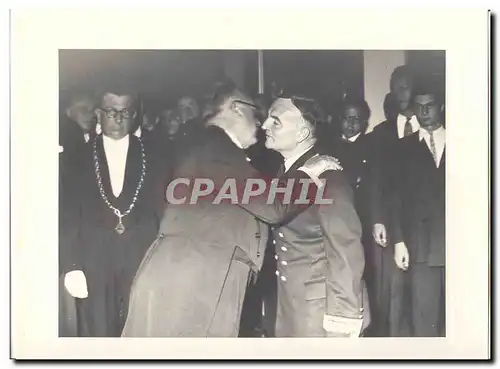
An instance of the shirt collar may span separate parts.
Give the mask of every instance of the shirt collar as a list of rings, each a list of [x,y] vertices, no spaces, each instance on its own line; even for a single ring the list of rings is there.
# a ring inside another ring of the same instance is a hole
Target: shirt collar
[[[430,139],[430,133],[426,130],[422,128],[420,128],[419,131],[419,141],[422,141],[422,139]],[[441,125],[439,128],[433,131],[433,134],[435,138],[439,136],[444,136],[445,132],[445,128]]]
[[[289,157],[285,159],[284,164],[285,168],[285,172],[289,170],[297,160],[314,146],[315,145],[312,145],[302,150],[298,151]]]
[[[414,133],[418,131],[420,127],[420,125],[415,115],[414,115],[410,118],[410,122],[412,129],[412,130]],[[404,126],[407,120],[407,118],[405,115],[401,114],[399,114],[397,118],[397,122],[399,127],[401,125],[403,130],[404,130]]]
[[[119,140],[115,140],[106,136],[103,133],[103,143],[105,147],[120,148],[124,148],[128,147],[129,141],[129,135],[127,135],[121,139]]]
[[[347,140],[351,142],[355,142],[361,134],[361,132],[357,134],[356,135],[349,138],[348,138],[344,135],[342,135],[342,138],[345,140]]]

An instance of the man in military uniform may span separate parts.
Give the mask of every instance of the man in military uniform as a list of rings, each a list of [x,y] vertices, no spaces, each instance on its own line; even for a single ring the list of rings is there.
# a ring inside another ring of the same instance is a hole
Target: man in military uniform
[[[370,321],[367,295],[362,277],[365,263],[361,237],[361,225],[354,206],[353,192],[342,171],[328,170],[319,177],[325,181],[323,199],[333,199],[332,204],[313,204],[287,223],[271,220],[255,202],[243,206],[256,216],[273,225],[273,241],[277,263],[278,293],[276,337],[359,337]],[[284,158],[280,179],[296,178],[305,162],[319,153],[316,144],[316,126],[322,122],[323,113],[315,101],[307,98],[278,98],[270,108],[269,116],[262,126],[266,133],[266,147],[279,152]]]

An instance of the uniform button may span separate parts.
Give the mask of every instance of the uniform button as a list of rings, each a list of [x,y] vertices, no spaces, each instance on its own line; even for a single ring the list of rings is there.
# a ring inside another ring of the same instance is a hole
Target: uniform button
[[[287,265],[287,262],[285,261],[281,261],[281,264],[285,266]]]
[[[276,244],[276,240],[273,239],[272,243],[275,244]]]
[[[284,276],[282,276],[279,278],[283,281],[286,281],[288,279]]]
[[[275,260],[278,260],[278,256],[276,253],[274,256]]]
[[[280,276],[278,275],[280,274],[278,270],[276,270],[275,273],[276,276]]]
[[[362,317],[363,319],[363,315],[359,315],[360,320]]]
[[[366,159],[363,159],[362,162],[365,163],[367,162]]]
[[[283,251],[287,251],[287,248],[284,246],[282,246],[281,249]]]
[[[364,310],[364,308],[362,306],[360,309],[360,312],[363,312]]]
[[[249,162],[252,160],[248,157],[246,157],[246,161]]]
[[[280,232],[278,233],[279,237],[283,238],[284,236],[282,232]]]

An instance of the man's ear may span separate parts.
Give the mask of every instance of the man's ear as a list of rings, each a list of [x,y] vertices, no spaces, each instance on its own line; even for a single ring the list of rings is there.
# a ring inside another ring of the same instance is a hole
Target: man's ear
[[[240,117],[244,117],[244,115],[239,106],[234,102],[234,101],[230,103],[230,108],[236,115]]]
[[[297,134],[297,139],[298,143],[301,143],[311,136],[311,130],[309,127],[305,126],[301,128],[300,129]]]

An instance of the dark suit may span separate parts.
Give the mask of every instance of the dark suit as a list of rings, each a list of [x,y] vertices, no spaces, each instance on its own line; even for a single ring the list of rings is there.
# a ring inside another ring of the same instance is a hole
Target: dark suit
[[[73,173],[75,169],[79,164],[81,160],[80,156],[83,151],[86,144],[84,137],[84,133],[77,123],[69,119],[63,111],[60,116],[59,129],[59,144],[61,152],[59,154],[59,278],[60,282],[59,307],[59,336],[78,336],[77,323],[77,316],[75,300],[64,287],[64,273],[65,265],[71,258],[71,249],[70,245],[76,242],[78,231],[78,227],[75,226],[75,220],[73,216],[77,214],[77,199],[72,191]],[[94,136],[92,132],[89,136]]]
[[[162,202],[159,195],[163,192],[154,161],[146,147],[146,175],[135,206],[130,213],[123,218],[123,223],[126,229],[122,235],[117,234],[114,229],[118,221],[112,210],[107,207],[99,192],[94,168],[93,151],[93,144],[82,147],[81,161],[72,168],[71,181],[65,185],[64,194],[65,203],[61,205],[62,209],[68,209],[64,229],[69,229],[61,240],[60,253],[61,274],[74,270],[82,270],[87,278],[88,298],[76,300],[78,319],[78,336],[120,336],[128,308],[128,299],[132,280],[145,252],[157,234],[158,226],[157,206]],[[108,167],[101,136],[97,137],[97,151],[100,163],[100,169],[104,190],[112,204],[123,212],[127,209],[131,202],[139,179],[142,166],[142,160],[139,140],[131,134],[126,163],[126,168],[122,193],[115,199],[111,189]]]
[[[275,246],[275,257],[277,261],[278,303],[276,329],[276,337],[323,337],[328,335],[323,328],[323,319],[325,314],[349,318],[362,319],[365,327],[370,323],[368,300],[362,279],[364,267],[364,256],[361,241],[361,224],[354,208],[353,193],[343,173],[339,171],[327,171],[322,176],[327,182],[323,198],[334,199],[334,203],[330,205],[311,205],[294,217],[284,222],[278,222],[253,204],[243,205],[246,209],[273,225],[273,242]],[[314,148],[306,152],[280,179],[299,178],[303,175],[297,169],[317,152]],[[332,335],[341,335],[337,332]]]
[[[395,159],[395,149],[399,141],[396,116],[381,123],[374,128],[373,132],[369,134],[373,143],[373,154],[371,176],[370,204],[372,224],[379,223],[386,225],[387,235],[387,246],[383,248],[373,242],[372,254],[375,278],[376,304],[374,313],[378,315],[374,320],[375,324],[369,333],[378,336],[407,336],[409,332],[409,323],[405,317],[403,295],[403,287],[404,272],[398,269],[394,261],[394,244],[393,235],[388,228],[389,215],[387,206],[391,193],[393,174],[397,171]]]
[[[445,151],[437,169],[427,143],[416,134],[400,141],[395,151],[397,159],[395,173],[393,179],[393,190],[394,198],[391,202],[390,219],[389,225],[395,243],[404,242],[408,248],[410,260],[410,266],[407,277],[408,281],[409,299],[408,311],[411,317],[413,336],[441,336],[444,329],[444,278],[445,256]]]

